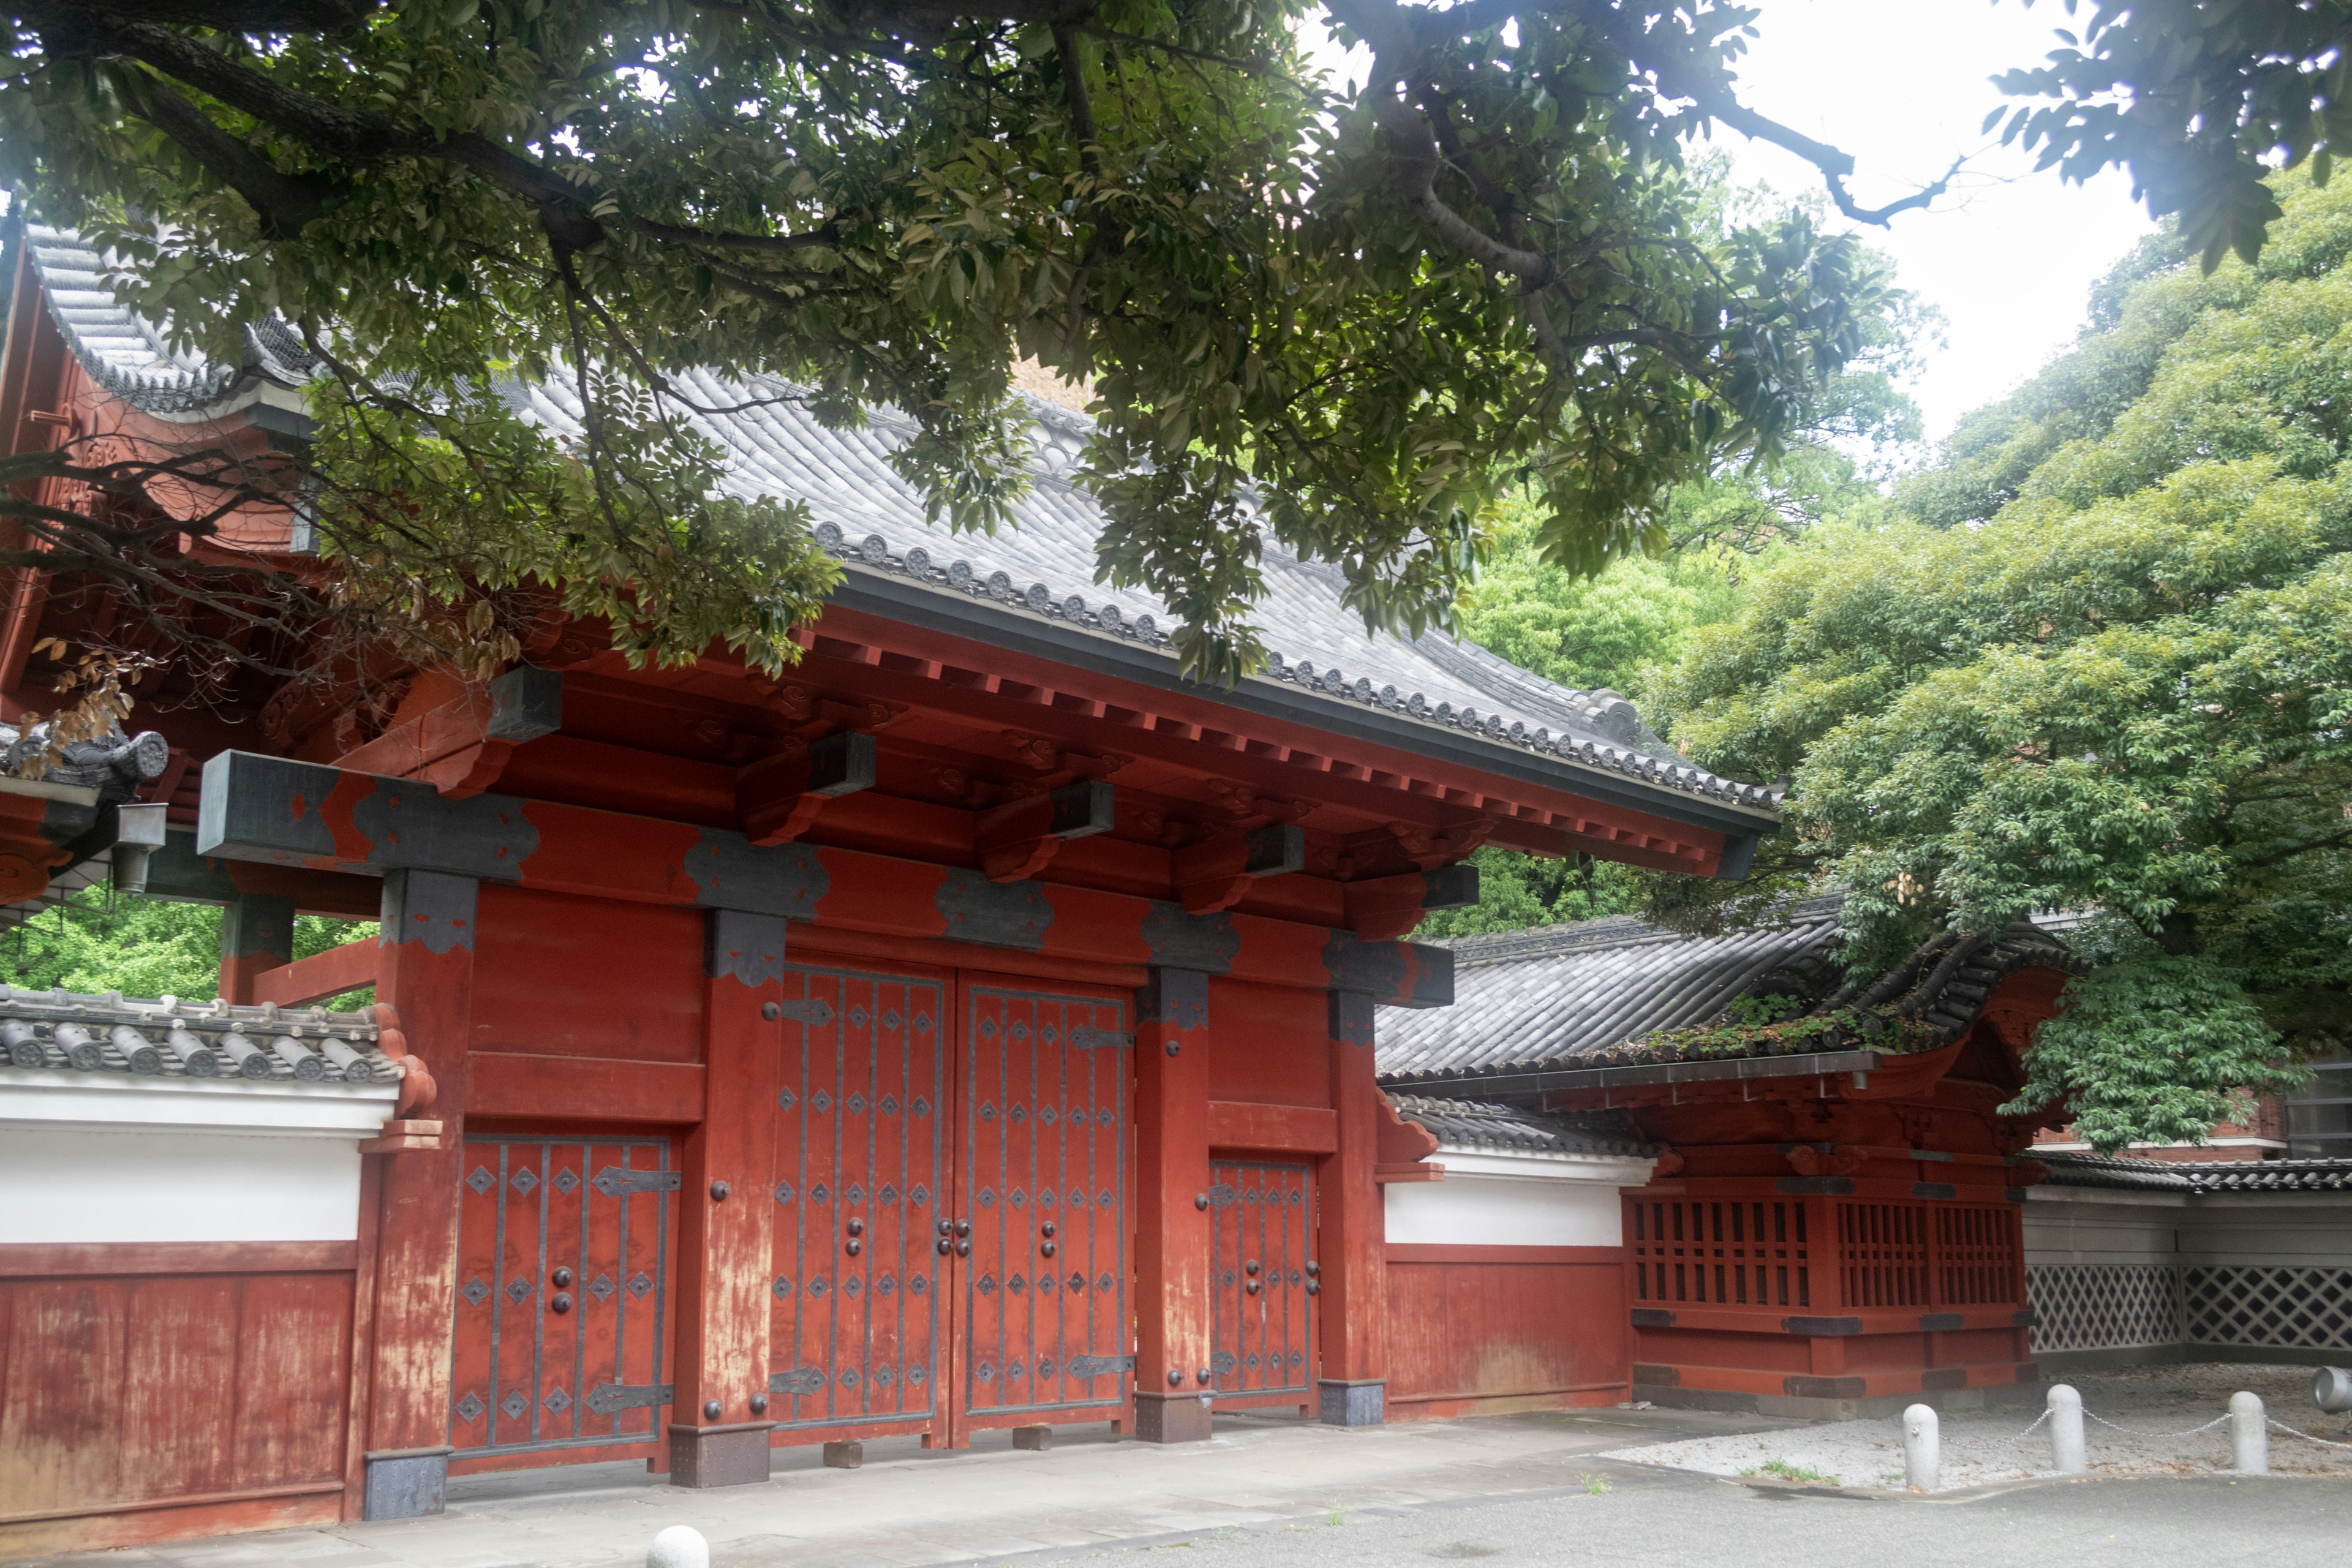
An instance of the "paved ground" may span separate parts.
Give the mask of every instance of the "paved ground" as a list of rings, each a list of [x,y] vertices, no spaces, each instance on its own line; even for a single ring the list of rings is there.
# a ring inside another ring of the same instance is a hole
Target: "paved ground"
[[[2272,1421],[2270,1463],[2273,1474],[2352,1479],[2352,1437],[2344,1416],[2321,1414],[2310,1399],[2311,1367],[2238,1363],[2193,1363],[2088,1373],[2072,1379],[2084,1401],[2087,1456],[2095,1473],[2112,1476],[2206,1475],[2229,1468],[2231,1448],[2227,1426],[2216,1426],[2234,1391],[2247,1390],[2260,1396]],[[1616,1451],[1612,1458],[1730,1476],[1757,1473],[1772,1465],[1796,1467],[1861,1487],[1901,1486],[1904,1468],[1900,1429],[1892,1420],[1828,1423],[1792,1431],[1712,1436]],[[2052,1462],[2047,1423],[2032,1428],[2039,1405],[1942,1415],[1942,1484],[1962,1488],[2048,1474]]]
[[[1523,1563],[1813,1568],[1857,1560],[1932,1564],[2054,1560],[2073,1568],[2144,1568],[2153,1548],[2183,1563],[2286,1565],[2338,1561],[2352,1529],[2352,1486],[2310,1479],[2235,1481],[2221,1477],[2028,1484],[1927,1500],[1764,1490],[1740,1481],[1601,1457],[1641,1445],[1758,1433],[1768,1445],[1801,1439],[1801,1424],[1666,1411],[1600,1410],[1409,1425],[1350,1432],[1291,1422],[1224,1417],[1213,1442],[1169,1448],[1065,1432],[1050,1454],[1013,1452],[1002,1434],[962,1454],[926,1453],[908,1444],[869,1444],[864,1470],[824,1470],[811,1450],[782,1450],[768,1485],[698,1493],[674,1489],[631,1464],[462,1479],[443,1517],[231,1538],[64,1560],[85,1568],[589,1568],[636,1563],[659,1529],[689,1522],[710,1539],[714,1568],[921,1568],[948,1563],[1165,1568],[1349,1568],[1492,1557]]]

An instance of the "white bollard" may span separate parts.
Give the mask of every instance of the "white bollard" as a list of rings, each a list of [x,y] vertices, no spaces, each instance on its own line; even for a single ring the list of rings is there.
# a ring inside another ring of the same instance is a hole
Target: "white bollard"
[[[690,1526],[674,1525],[662,1530],[654,1539],[647,1554],[646,1568],[709,1568],[709,1548],[704,1536]]]
[[[2086,1436],[2083,1403],[2079,1392],[2068,1384],[2052,1384],[2046,1394],[2053,1470],[2059,1474],[2087,1474]]]
[[[1907,1407],[1902,1418],[1906,1485],[1910,1490],[1931,1493],[1939,1489],[1940,1450],[1939,1421],[1936,1409],[1921,1403]]]
[[[2241,1474],[2262,1475],[2269,1473],[2265,1409],[2260,1396],[2242,1390],[2231,1396],[2229,1408],[2233,1470]]]

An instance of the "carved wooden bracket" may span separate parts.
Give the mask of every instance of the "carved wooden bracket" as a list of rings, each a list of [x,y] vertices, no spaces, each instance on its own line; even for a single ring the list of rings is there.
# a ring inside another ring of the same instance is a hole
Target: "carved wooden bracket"
[[[1479,875],[1475,867],[1459,864],[1347,884],[1345,893],[1348,928],[1365,941],[1392,941],[1407,936],[1429,911],[1476,905],[1480,896]]]
[[[500,778],[515,747],[560,730],[562,720],[562,674],[521,666],[481,685],[469,685],[458,698],[398,724],[334,759],[334,766],[350,771],[420,780],[449,798],[466,798],[484,793]]]
[[[1485,844],[1496,824],[1492,817],[1479,817],[1439,830],[1401,821],[1391,822],[1385,826],[1410,860],[1425,871],[1465,858]]]
[[[1304,830],[1293,825],[1276,825],[1244,833],[1227,833],[1173,853],[1171,863],[1177,896],[1188,913],[1210,913],[1227,909],[1241,899],[1257,879],[1303,869],[1306,860]]]
[[[772,846],[794,839],[810,828],[827,800],[871,788],[876,779],[877,742],[870,733],[847,731],[800,746],[793,746],[737,771],[736,806],[745,834],[754,845]]]
[[[974,820],[974,847],[987,878],[997,882],[1022,881],[1034,876],[1049,863],[1066,841],[1110,831],[1114,822],[1115,793],[1113,786],[1101,781],[1085,781],[1002,805],[976,814]]]

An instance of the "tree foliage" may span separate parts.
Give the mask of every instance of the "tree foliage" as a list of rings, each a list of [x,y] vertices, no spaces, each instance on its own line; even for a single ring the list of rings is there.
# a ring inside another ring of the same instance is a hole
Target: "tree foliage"
[[[788,399],[845,426],[889,403],[916,422],[897,466],[957,526],[995,528],[1024,485],[1012,367],[1024,358],[1093,388],[1098,422],[1083,477],[1108,510],[1100,574],[1161,593],[1183,619],[1179,646],[1196,673],[1226,679],[1255,659],[1260,531],[1341,567],[1368,624],[1444,627],[1486,546],[1483,513],[1507,489],[1531,489],[1550,556],[1582,569],[1662,542],[1664,496],[1730,454],[1779,451],[1811,393],[1860,351],[1885,300],[1860,247],[1798,211],[1718,225],[1681,165],[1689,138],[1728,124],[1812,157],[1843,213],[1851,160],[1747,110],[1734,89],[1751,9],[1729,3],[1424,5],[1332,0],[1326,20],[1376,61],[1351,97],[1308,79],[1293,37],[1304,0],[939,0],[882,8],[813,0],[26,0],[0,85],[0,167],[42,219],[78,226],[127,262],[120,288],[226,363],[239,359],[246,324],[278,315],[321,360],[320,478],[307,507],[371,604],[495,664],[522,612],[500,604],[484,626],[439,612],[459,590],[526,584],[613,619],[621,647],[673,662],[723,639],[765,665],[793,657],[780,629],[812,615],[829,579],[788,504],[726,500],[698,422],[720,409]],[[568,438],[520,418],[498,392],[519,377],[543,381],[579,417]]]
[[[1696,634],[1690,653],[1651,692],[1652,714],[1710,766],[1745,776],[1791,775],[1790,824],[1762,861],[1772,875],[1732,895],[1750,902],[1823,878],[1844,889],[1849,962],[1883,964],[1938,926],[1988,931],[2042,910],[2098,909],[2137,937],[2074,996],[2073,1022],[2045,1033],[2026,1107],[2099,1089],[2096,1141],[2171,1137],[2233,1081],[2257,1083],[2264,1051],[2327,1049],[2352,1035],[2352,500],[2345,384],[2352,381],[2352,195],[2281,179],[2281,231],[2254,267],[2230,259],[2213,272],[2141,258],[2112,319],[2007,402],[1966,422],[1938,470],[1901,492],[1906,520],[1878,530],[1829,530],[1762,574],[1737,619]],[[1712,886],[1673,889],[1685,921],[1721,917]],[[2187,1048],[2153,1048],[2166,1016]]]
[[[0,983],[21,988],[153,997],[171,994],[185,1001],[208,1001],[217,994],[222,911],[218,907],[115,893],[102,886],[87,889],[0,936]],[[373,923],[299,915],[295,921],[292,957],[300,958],[375,934]]]
[[[1989,115],[1984,127],[2040,153],[2040,163],[2081,180],[2109,167],[2125,167],[2155,216],[2178,216],[2180,238],[2210,272],[2228,252],[2252,262],[2283,212],[2267,176],[2275,169],[2305,166],[2324,185],[2352,127],[2352,5],[2333,0],[2067,0],[2063,43],[2041,68],[2013,70],[1996,79],[2008,94],[2045,101]]]

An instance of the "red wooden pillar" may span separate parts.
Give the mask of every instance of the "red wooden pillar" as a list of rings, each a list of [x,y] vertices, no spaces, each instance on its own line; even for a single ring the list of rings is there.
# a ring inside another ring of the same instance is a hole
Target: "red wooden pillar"
[[[478,885],[474,879],[420,869],[389,873],[383,887],[377,1000],[396,1009],[410,1051],[430,1068],[437,1086],[433,1110],[444,1128],[439,1148],[384,1156],[374,1280],[375,1334],[365,1451],[364,1516],[372,1520],[441,1512],[447,1469],[457,1264],[457,1198],[467,1092]]]
[[[705,1057],[707,1093],[704,1119],[685,1144],[680,1215],[675,1392],[668,1434],[670,1484],[700,1488],[763,1482],[769,1476],[770,1281],[772,1254],[774,1122],[784,1030],[782,1009],[786,925],[782,917],[714,909],[708,917]]]
[[[1325,1424],[1353,1426],[1383,1423],[1386,1356],[1386,1291],[1382,1198],[1375,1178],[1380,1101],[1374,1069],[1372,997],[1356,992],[1328,992],[1328,1053],[1331,1095],[1339,1123],[1338,1152],[1324,1161],[1321,1184],[1320,1416]]]
[[[226,1002],[245,1005],[253,1002],[253,982],[261,973],[290,963],[295,909],[290,899],[270,895],[239,894],[225,906],[221,931],[221,957],[218,995]]]
[[[1135,1385],[1137,1436],[1145,1441],[1166,1443],[1203,1440],[1211,1436],[1210,1392],[1211,1311],[1208,1121],[1208,975],[1197,971],[1155,968],[1138,997],[1139,1027],[1136,1045],[1137,1218],[1136,1242],[1138,1337]]]

